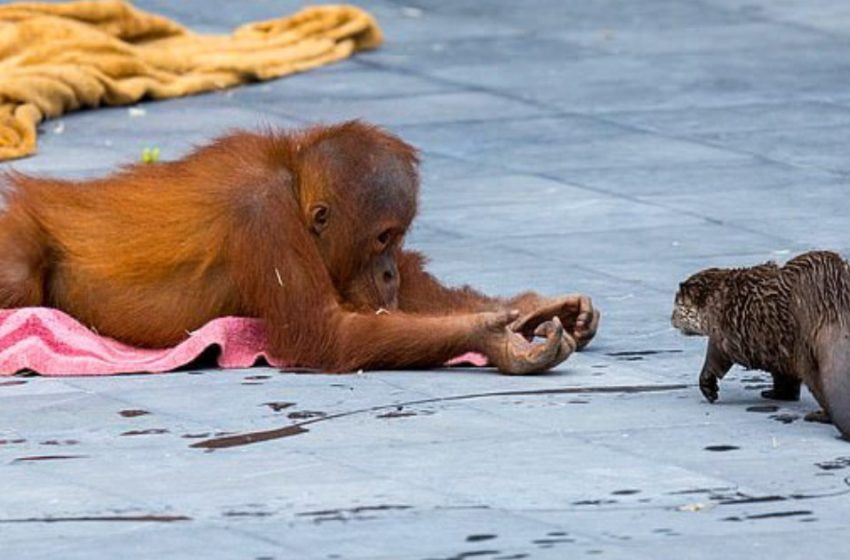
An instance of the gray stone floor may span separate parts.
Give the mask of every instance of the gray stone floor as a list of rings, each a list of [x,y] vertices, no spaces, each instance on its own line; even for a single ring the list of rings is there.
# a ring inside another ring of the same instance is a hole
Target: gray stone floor
[[[270,369],[68,380],[29,378],[0,383],[0,558],[402,559],[725,558],[807,558],[846,553],[850,507],[850,448],[832,428],[800,420],[815,402],[773,403],[758,398],[766,376],[738,370],[729,375],[717,405],[705,404],[695,386],[705,341],[680,337],[668,326],[673,292],[683,277],[705,266],[751,264],[820,246],[849,253],[847,177],[850,159],[850,4],[839,0],[538,0],[523,2],[463,0],[364,1],[387,31],[384,48],[315,72],[217,94],[145,105],[143,117],[118,108],[78,113],[44,125],[39,155],[12,166],[29,171],[84,177],[139,158],[144,146],[159,146],[164,158],[178,157],[195,144],[232,126],[293,125],[358,117],[381,123],[422,148],[424,158],[422,212],[409,244],[433,256],[432,271],[449,281],[504,295],[530,288],[554,294],[581,290],[592,294],[605,315],[597,343],[549,375],[514,379],[479,370],[372,373],[344,376],[286,374]],[[294,1],[140,1],[203,31],[222,31],[242,21],[286,14],[302,4]],[[277,429],[318,419],[283,438],[210,452],[190,445],[217,434]],[[687,385],[653,392],[597,392],[596,388]]]

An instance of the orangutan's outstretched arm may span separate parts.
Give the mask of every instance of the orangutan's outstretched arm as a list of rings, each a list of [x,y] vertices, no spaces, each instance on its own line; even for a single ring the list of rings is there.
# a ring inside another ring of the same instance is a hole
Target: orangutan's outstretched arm
[[[399,309],[409,313],[461,313],[504,310],[519,310],[520,318],[512,325],[512,329],[530,338],[541,323],[558,317],[566,330],[576,341],[579,349],[587,345],[594,336],[599,325],[600,313],[593,306],[590,298],[579,293],[553,298],[542,296],[533,292],[526,292],[511,298],[496,298],[485,295],[467,286],[456,288],[446,287],[424,269],[425,259],[420,253],[402,250],[398,257],[399,272],[401,280],[399,292]]]

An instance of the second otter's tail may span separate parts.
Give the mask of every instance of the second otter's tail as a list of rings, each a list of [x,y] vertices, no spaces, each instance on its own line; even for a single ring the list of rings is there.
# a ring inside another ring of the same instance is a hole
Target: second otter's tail
[[[813,391],[818,400],[844,438],[850,440],[850,327],[841,328],[824,328],[818,339],[818,367],[820,375],[820,388]]]

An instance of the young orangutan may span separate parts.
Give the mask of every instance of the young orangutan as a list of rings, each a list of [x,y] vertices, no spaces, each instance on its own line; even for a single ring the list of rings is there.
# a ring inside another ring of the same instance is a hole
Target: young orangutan
[[[711,268],[695,274],[682,283],[676,296],[672,324],[685,334],[709,336],[704,365],[699,378],[700,389],[707,400],[714,402],[718,397],[718,379],[722,379],[734,363],[772,373],[774,387],[761,393],[766,399],[799,400],[801,383],[805,383],[824,411],[808,415],[807,420],[833,421],[845,438],[850,438],[850,267],[838,254],[826,251],[812,251],[795,257],[781,267],[772,262],[748,268],[730,269]]]
[[[0,175],[5,208],[0,217],[0,307],[49,306],[63,310],[100,333],[140,347],[171,346],[211,319],[228,315],[261,317],[267,326],[271,354],[289,364],[340,372],[362,369],[434,367],[468,350],[483,353],[502,373],[523,374],[552,369],[594,336],[600,318],[589,298],[580,295],[546,298],[530,293],[508,300],[489,298],[468,288],[448,289],[423,270],[423,257],[402,249],[403,239],[416,213],[419,181],[417,153],[411,146],[381,129],[357,121],[294,132],[232,133],[176,162],[129,166],[106,178],[77,182],[31,177],[16,173]]]

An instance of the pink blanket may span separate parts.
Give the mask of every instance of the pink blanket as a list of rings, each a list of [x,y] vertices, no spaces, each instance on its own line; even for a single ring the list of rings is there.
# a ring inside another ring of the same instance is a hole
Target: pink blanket
[[[0,309],[0,377],[27,370],[50,376],[93,375],[106,375],[122,373],[154,373],[171,371],[191,363],[208,349],[218,348],[217,363],[220,368],[245,368],[253,366],[261,358],[276,368],[284,365],[267,356],[265,331],[262,321],[256,319],[228,317],[213,320],[191,334],[186,340],[171,348],[161,349],[144,349],[132,347],[95,333],[61,311],[47,308]],[[450,361],[448,365],[486,365],[486,358],[475,354],[466,354]]]

